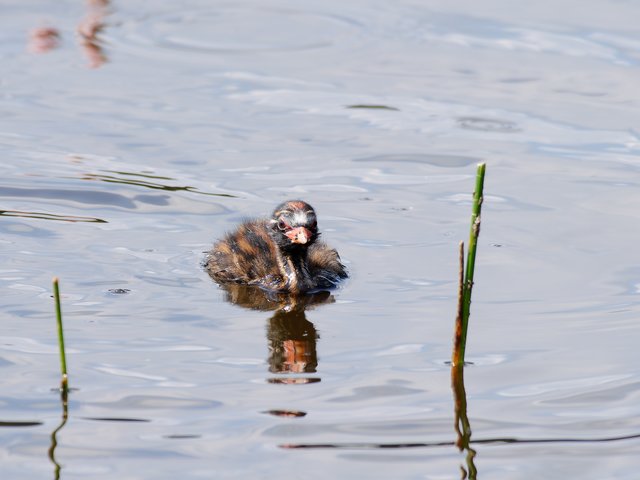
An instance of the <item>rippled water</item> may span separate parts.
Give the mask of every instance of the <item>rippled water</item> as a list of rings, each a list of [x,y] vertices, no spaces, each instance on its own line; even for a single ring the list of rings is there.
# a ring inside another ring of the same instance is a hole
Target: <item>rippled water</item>
[[[639,232],[639,7],[632,2],[594,1],[513,5],[509,2],[290,2],[94,2],[4,2],[0,37],[0,155],[1,332],[0,469],[3,478],[271,478],[279,474],[317,478],[457,478],[469,460],[455,447],[454,398],[448,365],[456,300],[457,242],[466,238],[476,162],[488,163],[473,309],[464,386],[478,478],[636,478],[640,446],[639,300],[640,264],[635,247]],[[257,304],[243,292],[226,292],[214,285],[199,264],[213,241],[245,216],[266,215],[280,200],[300,196],[316,207],[325,241],[338,248],[352,275],[342,288],[306,305]],[[51,289],[51,276],[61,277],[71,387],[67,421],[59,431],[58,362]]]

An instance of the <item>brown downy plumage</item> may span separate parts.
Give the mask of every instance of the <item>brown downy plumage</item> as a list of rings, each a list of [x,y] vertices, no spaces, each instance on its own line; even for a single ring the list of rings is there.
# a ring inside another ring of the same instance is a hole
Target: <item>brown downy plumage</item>
[[[318,240],[319,235],[315,210],[304,201],[286,201],[275,209],[270,219],[252,220],[244,222],[235,230],[216,243],[208,255],[205,265],[212,278],[217,282],[223,284],[233,283],[258,286],[276,292],[285,292],[295,294],[335,287],[340,280],[347,277],[347,272],[341,262],[337,252]]]

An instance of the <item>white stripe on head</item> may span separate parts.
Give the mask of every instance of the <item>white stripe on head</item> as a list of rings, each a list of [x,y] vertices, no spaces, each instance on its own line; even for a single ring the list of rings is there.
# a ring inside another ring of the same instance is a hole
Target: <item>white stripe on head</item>
[[[292,220],[292,224],[295,225],[303,225],[307,223],[308,218],[306,214],[306,212],[303,212],[298,210],[294,212],[293,213]]]

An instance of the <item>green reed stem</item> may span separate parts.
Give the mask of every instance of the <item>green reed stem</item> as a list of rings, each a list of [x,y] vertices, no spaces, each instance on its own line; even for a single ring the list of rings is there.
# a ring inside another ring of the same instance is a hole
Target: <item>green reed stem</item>
[[[56,312],[57,327],[59,351],[60,355],[62,380],[61,381],[61,389],[66,392],[68,388],[68,379],[67,372],[65,348],[61,306],[59,288],[59,281],[57,277],[53,277],[53,289]]]
[[[471,299],[474,280],[475,261],[476,257],[477,243],[480,231],[481,217],[481,208],[483,201],[483,195],[484,179],[486,167],[486,163],[479,163],[477,169],[475,189],[473,199],[470,234],[467,256],[466,269],[464,277],[463,289],[462,308],[461,329],[459,339],[459,344],[454,351],[453,365],[464,365],[467,333],[470,313]]]

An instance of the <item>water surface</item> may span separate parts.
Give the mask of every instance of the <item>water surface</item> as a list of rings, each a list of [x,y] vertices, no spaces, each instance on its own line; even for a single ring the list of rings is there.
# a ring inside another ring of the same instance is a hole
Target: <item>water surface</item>
[[[0,241],[2,245],[0,362],[4,386],[0,399],[0,448],[2,479],[54,478],[58,462],[60,478],[270,478],[283,473],[312,478],[457,478],[466,461],[455,445],[454,400],[448,364],[455,306],[458,240],[466,239],[475,163],[489,164],[467,358],[465,391],[479,478],[635,478],[640,440],[638,355],[640,262],[634,248],[639,233],[638,28],[639,7],[627,1],[541,2],[516,8],[508,2],[338,2],[208,2],[194,0],[155,5],[148,2],[8,2],[1,20]],[[261,305],[216,287],[199,264],[212,242],[244,217],[266,214],[287,198],[304,198],[317,209],[324,239],[338,249],[352,276],[339,290],[308,305]],[[51,287],[54,274],[61,278],[71,386],[68,421],[58,433],[53,463],[47,453],[61,418],[57,357]]]

